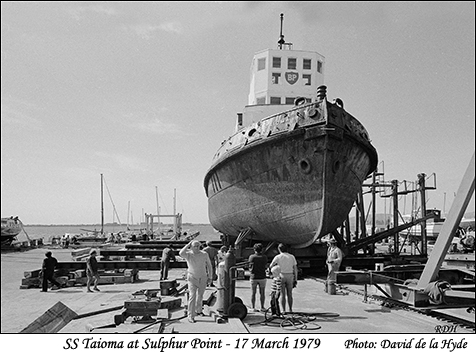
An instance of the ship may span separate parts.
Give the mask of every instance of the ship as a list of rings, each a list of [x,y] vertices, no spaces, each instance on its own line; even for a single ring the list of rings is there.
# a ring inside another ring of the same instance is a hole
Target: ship
[[[18,234],[22,231],[23,227],[21,222],[19,218],[12,216],[8,218],[1,218],[1,246],[8,246],[12,244]]]
[[[346,110],[342,99],[328,100],[324,80],[325,58],[321,54],[311,51],[294,50],[292,44],[284,41],[283,30],[283,14],[281,14],[281,30],[277,48],[260,51],[254,55],[251,67],[250,93],[244,111],[237,115],[235,132],[221,143],[204,178],[204,187],[208,202],[208,212],[211,225],[225,236],[240,241],[247,236],[256,241],[284,243],[295,248],[305,248],[339,228],[348,215],[362,187],[363,182],[377,167],[378,155],[364,126]]]

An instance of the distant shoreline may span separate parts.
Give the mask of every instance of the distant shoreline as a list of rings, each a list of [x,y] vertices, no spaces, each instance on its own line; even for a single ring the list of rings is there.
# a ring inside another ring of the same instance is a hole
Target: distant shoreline
[[[86,227],[90,227],[101,226],[100,222],[95,224],[23,224],[24,227]],[[186,222],[181,224],[183,225],[181,226],[208,226],[211,224],[209,223],[190,223]],[[105,223],[104,226],[112,227],[118,227],[127,226],[127,224],[109,223]],[[133,227],[140,227],[146,224],[145,223],[138,225],[136,224],[131,224],[128,226]],[[171,224],[167,223],[162,222],[162,225],[169,225]]]

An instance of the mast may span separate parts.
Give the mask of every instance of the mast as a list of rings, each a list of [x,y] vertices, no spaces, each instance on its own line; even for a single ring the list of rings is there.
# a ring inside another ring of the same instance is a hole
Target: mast
[[[292,43],[286,43],[284,39],[283,30],[283,23],[284,15],[285,14],[281,13],[280,18],[281,23],[280,28],[280,37],[278,41],[278,49],[283,50],[281,49],[285,48],[289,50],[292,50]]]
[[[129,230],[129,224],[130,208],[130,201],[128,201],[128,206],[127,221],[127,227]]]
[[[160,236],[160,209],[158,195],[158,190],[157,186],[155,186],[156,192],[156,201],[157,209],[158,225],[158,232]]]
[[[174,189],[174,200],[173,204],[174,202],[173,209],[173,214],[175,217],[176,213],[176,189]]]
[[[101,180],[101,234],[105,233],[104,232],[104,211],[103,194],[103,174],[100,174]]]
[[[278,48],[281,49],[282,49],[284,44],[285,44],[284,36],[282,32],[283,28],[283,21],[284,15],[282,12],[280,15],[280,37],[278,41]]]

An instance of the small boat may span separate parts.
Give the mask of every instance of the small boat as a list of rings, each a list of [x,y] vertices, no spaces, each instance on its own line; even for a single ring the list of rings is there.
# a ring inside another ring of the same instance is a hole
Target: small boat
[[[12,217],[6,218],[1,218],[1,246],[7,246],[11,245],[14,240],[15,240],[17,235],[22,231],[23,227],[21,222],[18,217]]]
[[[299,248],[307,247],[339,227],[347,217],[366,178],[376,169],[378,158],[376,149],[372,146],[368,132],[361,123],[344,108],[343,100],[338,98],[332,101],[327,100],[327,89],[323,84],[325,61],[323,55],[310,51],[294,51],[291,43],[286,43],[282,34],[283,15],[281,13],[281,33],[277,49],[270,49],[259,52],[254,56],[251,68],[251,83],[248,103],[243,112],[238,114],[236,132],[221,143],[204,178],[204,186],[207,197],[210,222],[215,229],[231,238],[250,234],[254,240],[281,242]]]

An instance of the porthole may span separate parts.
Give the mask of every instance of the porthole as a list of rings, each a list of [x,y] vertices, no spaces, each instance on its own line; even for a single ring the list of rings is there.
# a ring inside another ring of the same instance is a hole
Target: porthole
[[[337,161],[334,161],[332,168],[333,172],[336,173],[339,169],[341,164],[339,160],[335,160]]]
[[[299,161],[299,166],[303,173],[308,174],[311,172],[311,166],[310,162],[306,159],[303,159]]]

